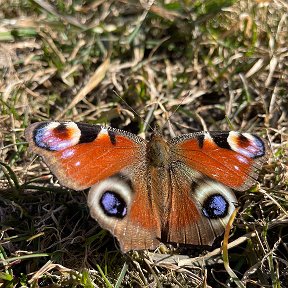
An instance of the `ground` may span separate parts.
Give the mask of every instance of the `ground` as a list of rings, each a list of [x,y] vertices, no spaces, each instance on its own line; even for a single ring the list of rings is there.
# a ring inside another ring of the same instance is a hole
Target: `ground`
[[[27,1],[0,1],[0,152],[0,215],[1,219],[0,258],[0,287],[260,287],[288,287],[287,185],[288,105],[288,4],[283,0],[138,1],[47,1],[31,0]],[[257,184],[248,191],[237,193],[239,209],[230,232],[228,249],[222,257],[220,249],[223,236],[216,240],[211,248],[165,245],[154,251],[121,253],[115,239],[89,216],[86,200],[87,191],[73,191],[61,186],[42,160],[29,150],[23,131],[30,123],[53,119],[105,124],[141,135],[148,134],[155,125],[164,126],[164,134],[170,136],[172,129],[176,135],[203,130],[236,130],[255,133],[268,141],[272,153],[260,173]]]

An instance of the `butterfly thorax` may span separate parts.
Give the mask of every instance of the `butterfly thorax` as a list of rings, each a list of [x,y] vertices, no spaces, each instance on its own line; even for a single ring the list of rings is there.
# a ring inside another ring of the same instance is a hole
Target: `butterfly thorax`
[[[162,136],[157,134],[152,134],[150,142],[147,145],[147,154],[146,152],[148,162],[150,166],[157,167],[167,168],[169,163],[169,146]]]

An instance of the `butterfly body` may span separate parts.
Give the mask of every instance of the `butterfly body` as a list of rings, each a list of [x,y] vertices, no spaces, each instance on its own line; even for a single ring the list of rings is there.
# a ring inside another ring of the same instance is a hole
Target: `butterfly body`
[[[230,188],[241,191],[250,187],[254,182],[260,168],[267,157],[267,143],[255,135],[236,132],[202,132],[187,134],[167,140],[159,133],[153,133],[149,142],[131,133],[108,127],[70,122],[41,122],[30,125],[25,132],[26,138],[34,151],[42,156],[49,167],[63,185],[76,190],[81,190],[91,187],[88,197],[88,204],[91,216],[97,220],[102,227],[110,231],[118,240],[123,252],[135,249],[152,249],[157,247],[161,241],[183,243],[198,245],[210,245],[218,235],[222,233],[237,201]]]

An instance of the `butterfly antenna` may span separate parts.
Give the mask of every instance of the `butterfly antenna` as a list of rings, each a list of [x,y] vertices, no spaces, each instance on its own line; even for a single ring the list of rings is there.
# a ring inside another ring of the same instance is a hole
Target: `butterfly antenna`
[[[143,127],[143,131],[147,131],[146,130],[148,126],[152,131],[153,129],[149,123],[151,118],[153,114],[154,109],[150,109],[148,114],[144,120],[143,117],[138,114],[140,113],[138,113],[116,92],[118,91],[113,90],[113,91],[116,95],[116,96],[120,98],[123,103],[125,103],[125,104],[133,113],[135,115],[140,119],[142,120],[144,124]]]
[[[164,124],[163,127],[168,123],[169,123],[171,123],[170,119],[172,118],[172,117],[183,104],[186,99],[191,96],[193,92],[191,91],[187,92],[186,94],[181,101],[176,107],[172,113],[170,115]],[[169,128],[172,126],[169,124]]]

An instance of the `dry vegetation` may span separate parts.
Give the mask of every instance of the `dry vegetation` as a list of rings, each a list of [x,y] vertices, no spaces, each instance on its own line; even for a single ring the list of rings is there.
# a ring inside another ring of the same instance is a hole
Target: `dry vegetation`
[[[0,3],[0,174],[0,212],[1,222],[0,255],[0,287],[217,287],[288,287],[288,217],[287,167],[288,123],[288,6],[286,0],[241,0],[157,1],[151,6],[152,2],[123,0],[119,1],[44,1],[40,0],[22,1],[2,1]],[[113,237],[90,218],[86,203],[86,191],[79,193],[60,186],[40,158],[29,152],[22,132],[29,123],[52,119],[68,119],[93,123],[104,123],[140,134],[150,129],[142,123],[144,118],[153,125],[163,125],[176,106],[171,121],[176,134],[201,130],[206,127],[210,130],[222,130],[233,129],[257,133],[270,141],[272,153],[259,178],[259,184],[248,192],[237,194],[241,208],[237,215],[230,233],[229,263],[224,264],[220,249],[222,239],[218,239],[212,248],[163,246],[154,253],[145,252],[121,254]],[[135,117],[130,108],[134,109],[141,117]],[[232,269],[238,278],[231,278]]]

